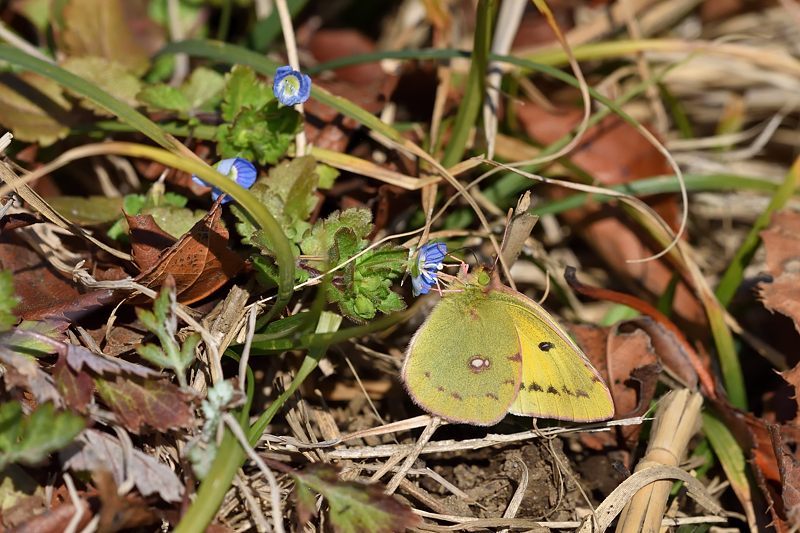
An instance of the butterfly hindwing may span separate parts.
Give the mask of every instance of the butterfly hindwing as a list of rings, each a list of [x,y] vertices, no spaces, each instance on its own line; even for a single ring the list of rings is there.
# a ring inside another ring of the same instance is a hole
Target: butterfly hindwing
[[[518,394],[508,410],[513,414],[580,422],[588,422],[610,419],[614,414],[614,405],[609,391],[599,374],[582,351],[548,313],[536,303],[522,295],[504,287],[496,287],[489,293],[492,299],[503,302],[503,306],[513,321],[520,337],[522,356],[522,375]]]
[[[403,380],[412,399],[426,411],[451,421],[482,425],[492,425],[504,417],[516,396],[520,381],[522,363],[518,333],[511,318],[506,312],[505,305],[492,299],[482,289],[468,288],[463,292],[447,296],[435,308],[410,343],[402,371]]]

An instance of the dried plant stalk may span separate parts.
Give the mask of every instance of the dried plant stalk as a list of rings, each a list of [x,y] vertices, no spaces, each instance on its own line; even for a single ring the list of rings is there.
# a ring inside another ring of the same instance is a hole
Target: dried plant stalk
[[[690,439],[700,427],[700,412],[702,404],[702,396],[698,393],[683,389],[678,391],[672,391],[664,397],[656,413],[649,444],[645,455],[636,467],[635,472],[662,465],[677,467],[684,456]],[[653,483],[639,490],[623,509],[616,531],[620,533],[645,532],[659,532],[668,497],[672,484],[672,480],[661,480]]]

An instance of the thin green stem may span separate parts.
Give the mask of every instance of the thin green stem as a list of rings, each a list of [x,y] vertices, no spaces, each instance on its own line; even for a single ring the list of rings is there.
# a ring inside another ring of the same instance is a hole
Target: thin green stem
[[[192,533],[205,530],[218,511],[235,475],[244,462],[246,454],[231,431],[226,430],[216,457],[206,477],[201,484],[195,499],[175,529],[175,533]],[[320,343],[312,347],[303,362],[300,369],[290,385],[250,427],[247,440],[254,446],[276,414],[318,364],[327,350],[328,344]],[[326,312],[321,314],[317,329],[317,333],[327,333],[335,331],[341,323],[341,316]]]

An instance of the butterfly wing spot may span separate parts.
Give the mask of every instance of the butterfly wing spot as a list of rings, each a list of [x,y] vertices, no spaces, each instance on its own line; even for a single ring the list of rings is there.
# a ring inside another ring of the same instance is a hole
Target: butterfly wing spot
[[[527,391],[528,390],[532,392],[543,392],[543,388],[537,383],[536,382],[532,382],[528,387]]]
[[[522,362],[522,357],[520,353],[518,352],[511,356],[508,356],[507,359],[513,362]]]
[[[547,352],[556,346],[551,342],[547,341],[543,341],[538,344],[538,348],[543,352]]]
[[[547,391],[545,391],[549,394],[560,395],[559,391],[554,387],[555,386],[549,385]]]
[[[589,394],[584,390],[577,390],[576,392],[576,396],[586,398],[590,398]]]
[[[463,401],[463,397],[458,393],[456,392],[454,392],[450,394],[452,398],[459,401]]]
[[[431,378],[431,373],[427,371],[425,373],[424,371],[424,376],[429,379]]]
[[[491,364],[491,360],[487,359],[480,355],[474,355],[468,362],[468,366],[470,371],[477,374],[489,369]]]
[[[495,401],[499,401],[499,397],[497,394],[491,393],[486,393],[486,395],[485,396],[490,399]]]
[[[438,392],[445,392],[445,388],[442,386],[438,386],[437,389]]]

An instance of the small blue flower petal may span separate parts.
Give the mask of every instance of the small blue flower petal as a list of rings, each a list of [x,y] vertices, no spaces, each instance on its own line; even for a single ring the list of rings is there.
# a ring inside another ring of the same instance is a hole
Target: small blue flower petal
[[[415,296],[429,293],[430,289],[436,284],[436,280],[439,272],[443,266],[442,262],[447,254],[447,247],[445,243],[441,242],[434,242],[423,245],[420,249],[417,256],[417,275],[412,276],[412,291]]]
[[[220,161],[214,165],[215,169],[232,180],[245,189],[251,188],[257,179],[257,171],[254,165],[248,160],[241,158],[228,158]],[[212,198],[215,202],[224,192],[216,187],[212,187]],[[206,187],[210,187],[207,183],[193,174],[192,179],[196,184]],[[231,202],[231,196],[226,196],[222,202],[223,204]]]
[[[292,106],[303,103],[309,99],[311,87],[311,81],[310,77],[298,71],[293,70],[291,66],[285,66],[277,68],[273,83],[273,93],[280,103],[286,106]]]

